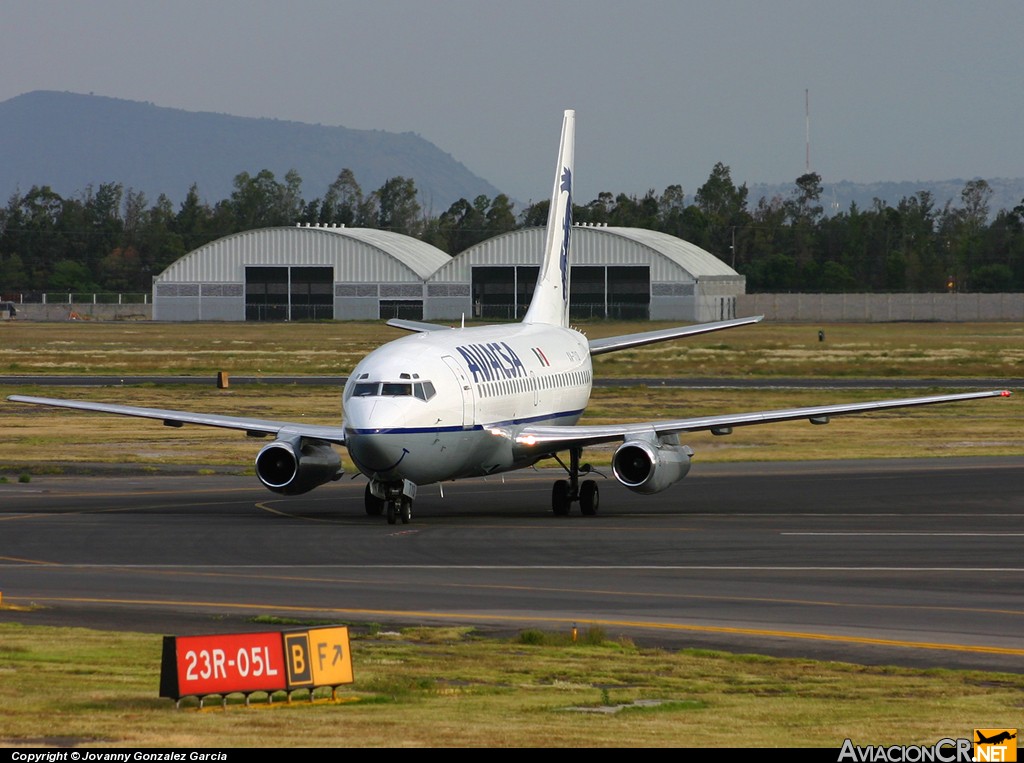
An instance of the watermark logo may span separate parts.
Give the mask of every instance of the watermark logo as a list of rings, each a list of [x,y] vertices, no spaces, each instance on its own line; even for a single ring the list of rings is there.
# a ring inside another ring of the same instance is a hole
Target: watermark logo
[[[974,729],[973,740],[962,738],[942,738],[933,745],[854,745],[849,738],[844,741],[838,757],[838,763],[1017,763],[1017,729]]]
[[[916,745],[877,745],[855,746],[850,739],[846,739],[839,753],[838,763],[971,763],[972,744],[969,739],[942,738],[932,746]]]
[[[974,729],[974,753],[973,760],[977,763],[987,762],[1002,763],[1017,762],[1017,729]]]

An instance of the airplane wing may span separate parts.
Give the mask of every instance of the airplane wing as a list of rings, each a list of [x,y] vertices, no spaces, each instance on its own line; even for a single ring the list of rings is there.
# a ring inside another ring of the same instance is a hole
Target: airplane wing
[[[165,426],[179,427],[190,424],[225,428],[245,431],[248,436],[259,437],[268,435],[277,436],[283,433],[317,439],[345,446],[345,436],[343,427],[336,427],[211,414],[196,413],[104,403],[14,395],[7,398],[11,402],[25,403],[162,420]]]
[[[679,327],[597,339],[589,341],[590,355],[596,355],[679,338],[707,333],[760,322],[765,317],[761,315],[723,321],[703,323],[684,327]]]
[[[518,446],[549,452],[629,439],[633,437],[641,438],[707,430],[720,435],[730,434],[734,427],[764,424],[803,419],[815,424],[827,424],[831,417],[897,408],[927,405],[1010,395],[1008,390],[998,390],[858,403],[843,404],[720,415],[661,421],[607,425],[573,426],[526,426],[515,435],[515,441]]]

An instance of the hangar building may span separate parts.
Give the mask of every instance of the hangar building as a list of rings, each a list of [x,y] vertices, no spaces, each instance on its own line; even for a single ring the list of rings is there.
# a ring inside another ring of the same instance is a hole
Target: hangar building
[[[154,278],[153,313],[154,320],[230,320],[371,319],[400,317],[409,319],[452,320],[462,316],[489,319],[518,319],[525,313],[536,281],[545,234],[544,228],[524,229],[497,236],[452,257],[437,248],[410,237],[386,231],[359,228],[298,226],[254,230],[226,237],[190,252]],[[577,225],[573,231],[571,278],[571,313],[575,319],[594,318],[705,321],[736,317],[736,296],[745,292],[745,279],[708,252],[673,236],[643,229]]]
[[[745,279],[713,254],[674,236],[644,229],[597,226],[577,226],[573,229],[570,285],[570,314],[577,319],[591,318],[705,321],[736,317],[736,295],[745,293]],[[529,305],[539,269],[538,257],[544,246],[545,228],[530,228],[502,234],[465,250],[440,268],[428,280],[424,314],[427,319],[451,318],[464,315],[487,319],[521,319]]]
[[[303,226],[267,228],[244,232],[213,241],[186,254],[153,279],[153,316],[155,320],[223,320],[227,321],[324,319],[357,320],[399,317],[421,318],[426,277],[451,260],[445,252],[411,237],[387,231],[361,228]]]

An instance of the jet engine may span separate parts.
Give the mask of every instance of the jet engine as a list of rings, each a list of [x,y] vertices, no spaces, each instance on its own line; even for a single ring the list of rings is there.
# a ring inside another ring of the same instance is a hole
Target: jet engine
[[[291,439],[280,439],[266,445],[258,453],[255,465],[258,478],[271,491],[287,495],[298,495],[309,491],[327,482],[340,479],[343,474],[340,457],[327,442],[296,437]]]
[[[615,451],[612,461],[612,470],[617,480],[631,490],[644,494],[653,494],[664,490],[685,477],[689,470],[693,451],[687,446],[665,441],[668,437],[654,441],[635,439],[626,441]]]

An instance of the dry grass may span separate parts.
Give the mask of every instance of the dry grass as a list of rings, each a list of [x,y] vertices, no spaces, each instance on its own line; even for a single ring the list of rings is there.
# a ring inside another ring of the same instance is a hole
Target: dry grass
[[[1014,725],[1024,686],[1024,676],[858,666],[697,651],[672,652],[637,648],[629,640],[588,639],[587,645],[492,640],[458,629],[413,629],[397,634],[357,635],[352,644],[356,682],[339,693],[347,702],[335,704],[282,703],[246,708],[240,704],[198,712],[193,703],[178,711],[170,700],[157,698],[161,641],[159,636],[131,633],[101,633],[80,629],[28,628],[3,623],[0,627],[0,700],[5,709],[0,746],[53,745],[52,738],[80,746],[177,747],[413,746],[538,747],[679,746],[839,747],[846,737],[858,744],[933,743],[943,737],[968,737],[974,726]],[[572,711],[573,706],[594,708],[651,699],[666,701],[662,706],[601,713]]]
[[[3,392],[67,397],[321,423],[340,422],[340,388],[234,386],[228,390],[213,389],[213,374],[220,369],[235,374],[347,374],[362,355],[401,332],[375,323],[248,324],[30,323],[0,324],[0,373],[210,374],[211,386],[50,389],[8,387]],[[761,325],[597,357],[596,376],[948,376],[990,375],[1024,377],[1024,327],[1002,324],[877,324],[826,326],[826,343],[817,343],[817,328],[804,325]],[[701,461],[718,461],[954,455],[1018,455],[1024,452],[1024,397],[1017,397],[837,419],[826,430],[803,422],[737,429],[729,438],[697,433],[686,438]],[[195,427],[170,431],[154,422],[6,404],[0,406],[5,437],[0,438],[0,469],[59,470],[67,464],[95,462],[149,464],[233,465],[248,468],[261,443],[234,433]],[[590,423],[667,418],[918,395],[896,391],[852,391],[682,390],[657,387],[648,389],[597,389],[584,421]],[[592,336],[628,333],[658,327],[647,323],[594,323],[583,327]],[[607,462],[608,452],[599,450],[587,456],[596,463]]]
[[[597,377],[752,376],[859,376],[960,377],[997,376],[1024,377],[1024,327],[1011,323],[973,324],[886,323],[813,326],[804,324],[763,324],[596,357],[595,366]],[[0,374],[69,373],[126,374],[212,374],[221,370],[243,375],[278,374],[346,375],[368,351],[404,333],[376,322],[167,324],[163,323],[11,323],[0,324]],[[650,330],[671,325],[666,323],[595,322],[581,327],[590,338]],[[827,333],[824,344],[817,341],[819,327]]]
[[[676,342],[670,342],[598,357],[594,365],[597,376],[684,376],[911,377],[1024,377],[1024,328],[1017,324],[944,324],[888,323],[884,324],[843,324],[816,326],[801,324],[761,324]],[[622,326],[594,326],[593,336],[621,333]],[[818,342],[818,328],[825,330],[826,342]]]

